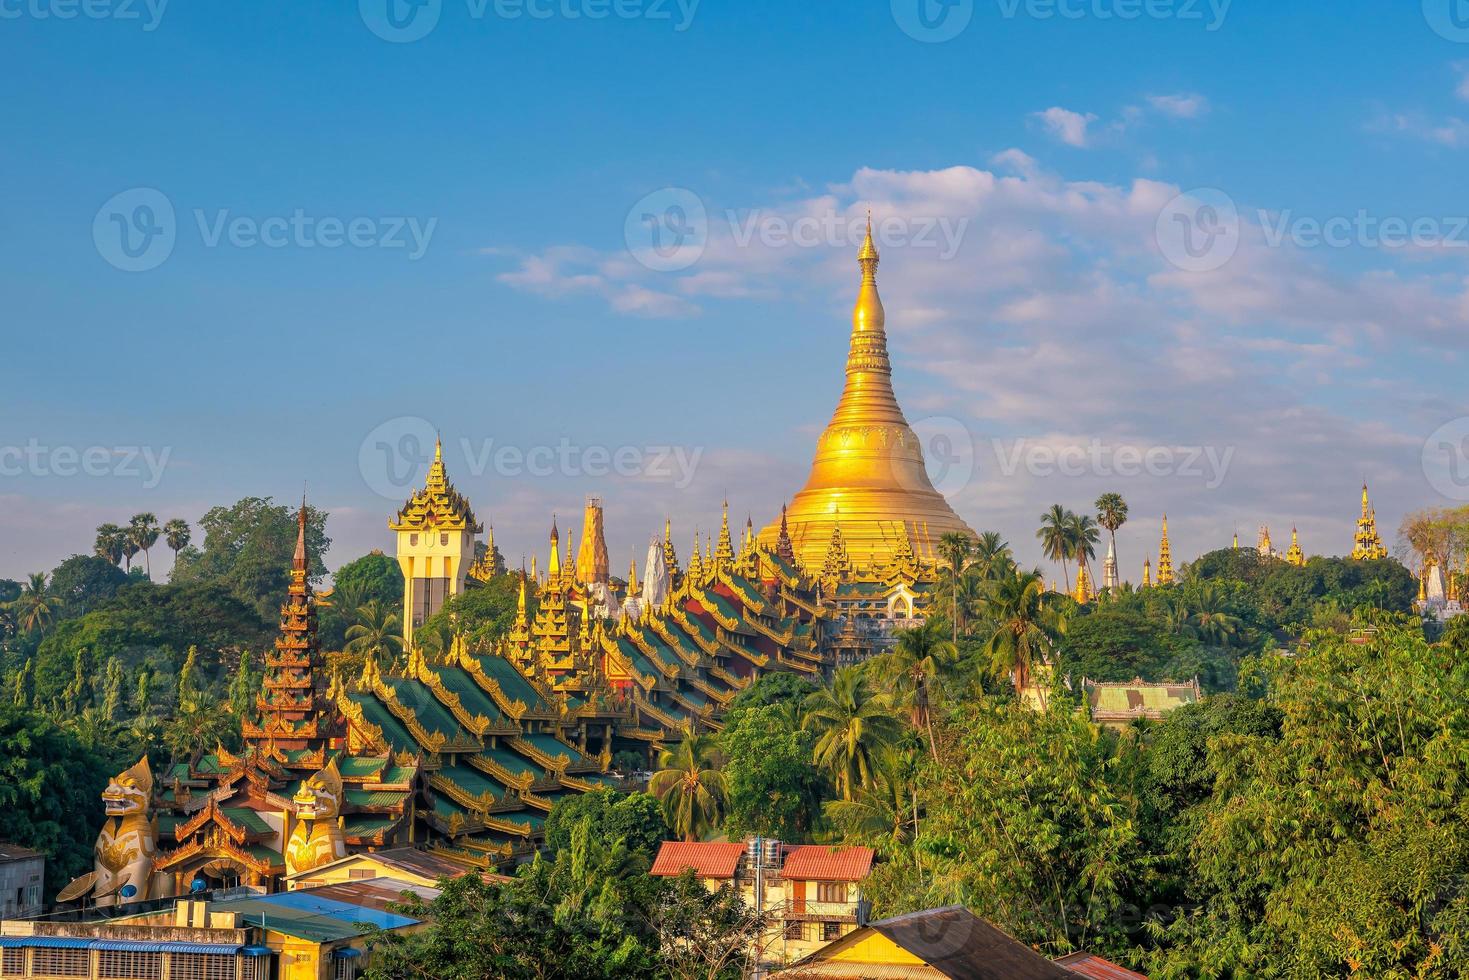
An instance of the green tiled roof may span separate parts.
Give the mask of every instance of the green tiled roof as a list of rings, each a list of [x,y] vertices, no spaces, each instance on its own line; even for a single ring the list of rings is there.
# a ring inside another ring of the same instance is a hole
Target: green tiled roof
[[[481,689],[468,672],[459,667],[437,667],[435,670],[443,684],[445,689],[459,697],[461,705],[472,715],[481,715],[494,721],[506,721],[505,716],[489,695]]]
[[[522,740],[553,757],[566,756],[572,765],[586,760],[578,750],[552,735],[544,733],[528,733],[520,736]]]
[[[440,734],[450,740],[469,740],[470,736],[463,731],[454,717],[434,696],[431,690],[419,681],[403,678],[385,678],[382,682],[393,690],[402,705],[413,710],[419,724],[430,733]]]
[[[269,835],[274,833],[273,828],[253,809],[241,807],[222,808],[222,812],[233,822],[242,826],[250,833]]]
[[[661,670],[644,654],[637,647],[628,637],[619,637],[617,641],[619,649],[624,656],[632,665],[637,672],[655,678],[662,676]]]
[[[527,828],[534,832],[540,831],[545,821],[544,815],[528,812],[511,812],[513,813],[495,814],[495,819]]]
[[[401,818],[394,816],[356,815],[347,817],[343,827],[343,833],[348,836],[361,837],[371,837],[381,831],[391,828],[397,824]]]
[[[372,724],[381,728],[385,740],[396,750],[418,750],[419,746],[407,729],[388,710],[376,697],[370,694],[350,694],[350,701],[362,707],[364,719]]]
[[[350,778],[360,778],[377,775],[387,765],[387,759],[371,756],[343,756],[338,759],[338,770],[343,777]]]
[[[348,789],[345,793],[346,801],[354,806],[370,808],[387,808],[400,806],[409,794],[404,791],[368,791],[356,789]]]
[[[715,642],[717,637],[715,631],[695,615],[689,613],[686,617],[693,632],[705,641],[710,643]],[[675,620],[670,620],[668,625],[674,628],[683,629],[682,624]]]
[[[488,677],[493,678],[508,698],[522,701],[532,710],[543,710],[548,707],[535,689],[507,659],[494,655],[486,655],[478,658],[482,670]]]
[[[413,774],[413,770],[409,768],[394,766],[386,767],[379,778],[380,782],[388,784],[400,784],[409,782]]]
[[[489,792],[498,798],[503,797],[506,788],[486,774],[468,766],[448,765],[442,767],[436,774],[474,796],[480,796]]]
[[[534,778],[542,778],[545,774],[544,770],[518,753],[502,746],[485,749],[484,754],[514,774],[519,775],[530,775]]]

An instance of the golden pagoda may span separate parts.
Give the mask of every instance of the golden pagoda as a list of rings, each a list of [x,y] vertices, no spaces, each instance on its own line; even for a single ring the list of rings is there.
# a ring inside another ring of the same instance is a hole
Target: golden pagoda
[[[870,221],[858,258],[862,278],[854,311],[844,390],[831,420],[819,439],[807,485],[792,499],[785,516],[796,561],[812,569],[823,567],[839,512],[847,551],[886,565],[896,556],[904,531],[918,543],[920,556],[931,563],[940,536],[955,531],[975,538],[973,530],[957,515],[927,477],[920,440],[911,429],[893,393],[885,330],[885,315],[875,282],[879,256],[873,242]],[[777,520],[764,528],[759,535],[761,546],[774,551],[780,544],[781,524]]]
[[[1256,551],[1259,556],[1268,558],[1275,557],[1275,553],[1268,525],[1261,525],[1257,538],[1257,546]]]
[[[1094,597],[1086,564],[1082,561],[1078,566],[1074,592],[1072,596],[1078,604],[1087,604]]]
[[[1173,584],[1174,579],[1173,569],[1171,559],[1171,552],[1166,513],[1162,520],[1162,533],[1157,567],[1156,584],[1161,586]]]
[[[1306,565],[1306,559],[1304,553],[1299,544],[1297,528],[1292,528],[1291,544],[1286,556],[1286,561],[1293,565],[1300,567]]]
[[[1145,557],[1145,560],[1141,583],[1142,587],[1149,587],[1153,586],[1152,577],[1151,559]]]
[[[1387,551],[1378,532],[1375,520],[1375,511],[1370,502],[1367,485],[1364,481],[1361,498],[1361,513],[1357,521],[1357,526],[1351,558],[1360,560],[1367,559],[1379,559],[1387,556]]]

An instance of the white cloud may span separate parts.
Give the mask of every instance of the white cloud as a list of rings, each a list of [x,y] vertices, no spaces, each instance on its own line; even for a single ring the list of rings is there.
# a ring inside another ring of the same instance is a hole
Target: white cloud
[[[1090,113],[1078,113],[1059,107],[1052,107],[1033,115],[1052,135],[1064,143],[1074,147],[1083,148],[1088,145],[1088,126],[1097,120],[1097,116]]]
[[[1165,115],[1177,118],[1193,119],[1206,114],[1209,108],[1208,100],[1202,95],[1195,93],[1179,93],[1173,94],[1148,96],[1147,100],[1153,109]]]

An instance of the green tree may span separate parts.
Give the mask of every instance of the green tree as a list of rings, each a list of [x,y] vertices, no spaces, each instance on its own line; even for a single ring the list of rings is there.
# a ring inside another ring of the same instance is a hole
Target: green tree
[[[263,622],[274,621],[287,584],[297,535],[297,508],[274,504],[271,498],[243,498],[232,506],[211,508],[198,523],[205,536],[202,550],[186,547],[178,555],[171,581],[178,584],[220,584],[242,601],[254,606]],[[326,513],[308,506],[307,539],[311,582],[318,582],[327,573],[322,558],[331,543],[325,532]]]
[[[1121,494],[1114,492],[1107,492],[1098,497],[1095,504],[1098,513],[1097,522],[1100,527],[1108,531],[1111,542],[1111,550],[1116,553],[1116,531],[1125,524],[1128,518],[1128,506]]]
[[[372,657],[381,667],[392,664],[403,648],[402,627],[398,616],[384,608],[378,600],[371,600],[357,609],[356,621],[346,630],[346,651],[361,658],[361,663]]]
[[[157,541],[161,532],[157,518],[154,514],[145,512],[133,516],[127,529],[128,542],[136,549],[145,555],[146,576],[151,580],[151,548]]]
[[[817,688],[816,684],[803,675],[790,671],[773,671],[759,675],[749,686],[739,692],[730,702],[729,709],[732,713],[740,709],[767,705],[793,703],[801,706]]]
[[[23,585],[21,594],[10,605],[19,626],[24,630],[44,632],[56,619],[63,607],[62,600],[49,592],[46,573],[32,573]]]
[[[93,867],[92,847],[101,817],[99,797],[119,760],[100,755],[51,719],[24,708],[0,707],[0,838],[47,853],[47,902],[58,888]]]
[[[544,828],[546,847],[553,855],[570,848],[573,828],[583,821],[588,821],[594,832],[591,843],[597,850],[609,850],[620,841],[631,851],[642,856],[649,862],[655,857],[661,842],[668,838],[670,831],[658,800],[646,793],[623,794],[611,789],[601,789],[592,792],[576,794],[559,800],[547,816]]]
[[[959,653],[956,644],[943,638],[932,623],[926,622],[918,627],[899,631],[893,649],[879,659],[879,669],[890,685],[897,705],[907,707],[913,728],[926,732],[933,758],[937,759],[938,753],[932,722],[932,703],[936,692],[942,690],[942,680],[954,669]]]
[[[952,641],[957,646],[960,621],[958,602],[960,589],[959,584],[973,549],[973,540],[969,535],[958,532],[948,532],[940,537],[939,552],[943,559],[943,563],[940,567],[940,573],[947,582],[951,601],[951,620],[953,631]]]
[[[805,707],[804,727],[816,733],[812,762],[830,773],[842,800],[854,800],[861,789],[877,787],[882,778],[881,761],[902,738],[903,723],[894,716],[892,701],[886,694],[872,690],[867,675],[856,666],[837,669],[830,686],[820,688],[810,696]]]
[[[713,736],[685,729],[681,740],[660,752],[659,769],[650,779],[648,792],[661,801],[668,824],[677,835],[686,841],[700,840],[720,824],[727,797],[727,785]]]
[[[95,555],[109,562],[115,566],[122,562],[128,533],[118,525],[111,523],[104,523],[97,528],[94,550]]]
[[[189,523],[185,520],[180,518],[173,518],[164,524],[162,530],[167,547],[173,552],[175,568],[178,563],[179,553],[190,545],[192,533]]]
[[[814,737],[810,731],[790,728],[785,722],[786,712],[781,704],[748,707],[731,712],[718,742],[727,789],[725,831],[732,840],[756,834],[784,840],[808,839],[814,829],[830,785],[811,762]]]
[[[1085,567],[1090,577],[1090,560],[1095,557],[1095,546],[1099,538],[1099,530],[1091,515],[1079,515],[1069,511],[1066,516],[1067,520],[1067,536],[1071,555],[1077,560],[1079,567]]]
[[[1059,504],[1055,504],[1040,516],[1041,525],[1035,534],[1041,543],[1043,554],[1047,559],[1061,563],[1063,571],[1063,584],[1069,583],[1070,579],[1067,562],[1072,553],[1071,540],[1071,513]]]
[[[400,609],[403,600],[404,579],[397,561],[378,550],[340,566],[333,576],[332,592],[321,616],[321,637],[324,648],[334,650],[343,648],[346,630],[355,619],[357,609],[369,602],[378,601],[384,609]]]
[[[995,625],[983,648],[983,653],[991,673],[997,677],[1009,677],[1017,694],[1021,695],[1030,682],[1035,666],[1048,658],[1066,628],[1066,621],[1052,604],[1037,573],[1017,573],[994,584],[990,598],[991,616]]]
[[[75,555],[60,563],[51,573],[48,588],[51,594],[61,601],[68,617],[82,616],[115,597],[119,589],[128,584],[128,578],[115,564],[102,557]]]

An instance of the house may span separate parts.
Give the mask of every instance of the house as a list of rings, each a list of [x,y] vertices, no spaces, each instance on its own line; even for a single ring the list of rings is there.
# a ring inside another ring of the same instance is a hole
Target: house
[[[1197,676],[1189,683],[1160,682],[1156,683],[1145,682],[1140,677],[1128,682],[1109,682],[1083,681],[1091,719],[1095,723],[1121,729],[1139,719],[1158,721],[1178,707],[1198,702],[1203,697]]]
[[[1053,962],[961,906],[948,906],[876,921],[855,930],[771,976],[785,980],[1075,980],[1078,976],[1101,980],[1147,980],[1142,976],[1083,952]]]
[[[365,952],[366,938],[377,930],[413,931],[423,925],[418,919],[390,910],[409,891],[431,901],[439,891],[391,878],[376,878],[275,894],[248,894],[229,898],[160,900],[152,910],[123,916],[109,916],[106,911],[78,920],[69,915],[0,922],[0,978],[129,978],[147,980],[355,980]]]
[[[782,964],[794,961],[853,931],[858,925],[862,882],[870,872],[875,852],[868,848],[786,844],[775,840],[757,839],[746,842],[663,842],[650,872],[655,876],[672,877],[691,870],[711,891],[727,884],[737,891],[749,906],[767,916],[769,925],[758,941],[757,961],[763,964]]]
[[[287,876],[286,883],[287,890],[294,890],[368,879],[391,878],[419,887],[433,887],[446,878],[454,878],[471,873],[481,873],[487,880],[506,881],[504,876],[478,872],[473,868],[423,849],[412,847],[403,847],[369,852],[356,853],[312,869]]]
[[[45,856],[40,852],[16,844],[0,842],[0,919],[21,918],[37,915],[43,911]]]

